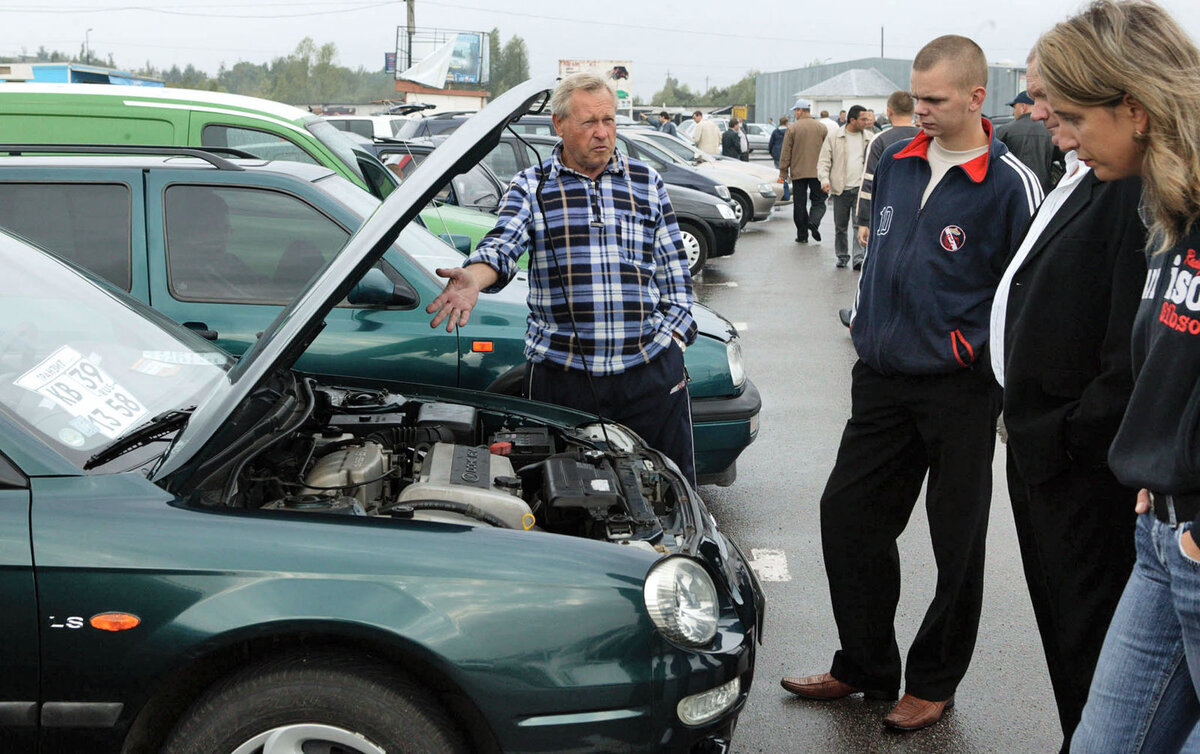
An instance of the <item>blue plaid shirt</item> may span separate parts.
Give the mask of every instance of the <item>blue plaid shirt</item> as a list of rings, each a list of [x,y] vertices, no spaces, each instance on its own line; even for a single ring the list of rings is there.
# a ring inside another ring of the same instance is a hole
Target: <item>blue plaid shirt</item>
[[[463,264],[484,263],[497,270],[500,279],[484,293],[502,289],[518,271],[517,259],[531,246],[529,308],[525,353],[530,362],[551,362],[567,368],[582,369],[581,351],[592,374],[615,374],[648,362],[672,343],[673,332],[687,343],[694,341],[696,326],[691,314],[693,298],[688,267],[673,209],[660,176],[647,165],[616,152],[602,174],[594,181],[562,165],[560,143],[548,160],[515,176],[500,207],[498,221]],[[543,170],[546,178],[542,191],[545,215],[538,211],[534,194]],[[579,336],[574,335],[568,303],[573,307]]]

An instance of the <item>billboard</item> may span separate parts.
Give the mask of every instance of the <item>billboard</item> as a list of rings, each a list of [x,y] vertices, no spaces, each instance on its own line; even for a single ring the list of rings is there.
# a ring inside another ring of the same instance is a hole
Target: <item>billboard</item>
[[[617,109],[631,111],[633,104],[630,72],[631,68],[631,61],[625,60],[559,60],[559,76],[565,76],[581,72],[594,73],[606,79],[617,95]]]
[[[466,31],[398,26],[396,40],[396,60],[395,71],[397,79],[404,78],[404,74],[417,66],[424,64],[431,69],[436,58],[439,62],[443,48],[450,47],[447,71],[443,80],[425,85],[440,89],[447,83],[485,84],[489,78],[489,36],[487,32]]]
[[[461,32],[456,37],[447,78],[449,82],[478,84],[487,79],[484,63],[488,46],[485,34]]]

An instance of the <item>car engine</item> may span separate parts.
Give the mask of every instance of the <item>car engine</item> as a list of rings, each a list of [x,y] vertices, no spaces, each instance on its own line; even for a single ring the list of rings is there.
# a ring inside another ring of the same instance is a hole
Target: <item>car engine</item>
[[[602,432],[621,450],[606,449],[584,433],[530,424],[522,417],[457,404],[422,402],[381,390],[318,387],[314,391],[315,407],[300,427],[238,466],[234,505],[262,510],[387,517],[439,523],[543,531],[653,547],[674,546],[674,541],[664,542],[664,532],[680,531],[680,496],[687,493],[675,474],[662,466],[658,457],[646,452],[619,426],[607,425]]]

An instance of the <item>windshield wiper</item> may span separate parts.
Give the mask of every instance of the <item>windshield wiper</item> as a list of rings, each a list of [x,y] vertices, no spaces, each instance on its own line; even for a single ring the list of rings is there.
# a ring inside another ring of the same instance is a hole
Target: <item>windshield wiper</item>
[[[122,436],[114,443],[89,458],[82,468],[88,470],[106,463],[132,450],[163,439],[167,435],[180,429],[185,425],[196,407],[192,406],[181,409],[172,409],[158,415]]]

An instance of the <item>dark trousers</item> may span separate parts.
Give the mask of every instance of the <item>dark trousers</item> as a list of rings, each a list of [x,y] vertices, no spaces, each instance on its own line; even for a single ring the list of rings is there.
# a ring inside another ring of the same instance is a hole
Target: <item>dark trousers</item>
[[[837,261],[844,263],[851,260],[856,264],[861,264],[865,255],[865,250],[858,242],[856,225],[851,225],[858,199],[858,188],[844,190],[841,194],[833,195],[835,246]],[[847,231],[849,226],[851,240],[848,244]],[[849,253],[850,243],[853,248],[853,256]]]
[[[815,178],[796,179],[792,180],[793,202],[793,217],[797,232],[797,238],[803,241],[808,239],[810,226],[818,226],[826,211],[826,200],[828,195],[821,189],[820,181]]]
[[[586,374],[582,370],[566,369],[553,364],[527,363],[527,395],[534,400],[555,404],[594,414],[598,412],[605,418],[623,424],[633,430],[651,447],[663,453],[677,465],[691,484],[695,485],[692,426],[683,352],[673,343],[648,363],[614,375],[594,376],[592,380],[596,395],[595,400]]]
[[[859,361],[852,370],[852,412],[820,504],[823,553],[841,645],[830,670],[837,679],[866,690],[897,693],[901,679],[901,662],[893,625],[900,592],[900,569],[896,540],[905,529],[928,471],[926,508],[937,571],[935,594],[908,654],[904,690],[924,700],[947,700],[965,674],[973,652],[982,604],[985,541],[991,493],[991,466],[1001,395],[983,356],[974,367],[943,376],[884,376]]]
[[[1106,632],[1135,561],[1134,531],[1136,491],[1121,486],[1107,468],[1072,468],[1044,483],[1031,486],[1024,483],[1010,449],[1007,466],[1008,483],[1023,566],[1045,654],[1064,738],[1062,752],[1069,751],[1069,742],[1079,722]]]

